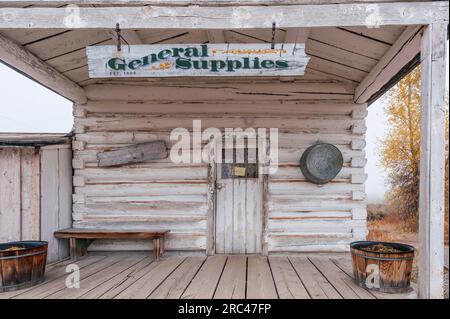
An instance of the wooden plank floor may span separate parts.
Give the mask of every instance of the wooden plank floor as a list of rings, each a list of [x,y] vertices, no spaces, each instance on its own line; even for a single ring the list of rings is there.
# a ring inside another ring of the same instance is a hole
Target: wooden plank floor
[[[290,299],[355,299],[413,298],[415,294],[383,294],[366,290],[353,283],[351,265],[349,257],[316,256],[312,257],[300,256],[269,256],[218,255],[209,257],[167,257],[158,262],[146,255],[113,255],[109,256],[90,256],[75,262],[80,270],[80,288],[66,288],[67,275],[66,268],[72,262],[68,260],[47,266],[46,280],[40,285],[19,291],[0,293],[0,299],[14,298],[27,299],[76,299],[128,299],[132,298],[145,299],[190,299],[194,298],[219,299],[269,299],[273,298]]]

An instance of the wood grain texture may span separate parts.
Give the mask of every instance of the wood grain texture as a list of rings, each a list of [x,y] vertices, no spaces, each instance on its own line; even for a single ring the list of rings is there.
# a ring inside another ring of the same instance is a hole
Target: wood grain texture
[[[303,284],[295,271],[287,257],[269,257],[269,261],[271,268],[278,295],[280,299],[308,299],[309,295]]]
[[[308,258],[304,257],[289,257],[290,260],[293,266],[305,287],[309,293],[312,299],[342,299],[342,297],[315,266],[311,262]]]
[[[248,259],[247,287],[247,292],[246,294],[248,299],[273,299],[278,298],[278,296],[275,285],[273,279],[271,270],[269,265],[267,261],[267,257],[257,256],[249,256]]]
[[[115,150],[101,152],[96,155],[99,161],[99,167],[115,166],[120,165],[132,163],[137,163],[145,161],[152,160],[163,159],[167,157],[167,153],[166,146],[164,141],[155,141],[147,143],[142,143],[130,146],[126,146]]]
[[[278,12],[277,27],[282,28],[341,26],[366,26],[370,20],[372,12],[368,9],[368,4],[360,4],[322,5],[260,6],[220,7],[221,8],[195,6],[185,7],[159,7],[155,6],[137,7],[104,7],[100,8],[86,7],[77,8],[80,17],[79,21],[65,20],[67,13],[66,8],[48,8],[44,9],[26,8],[7,8],[2,10],[10,19],[1,20],[0,28],[30,28],[30,23],[33,28],[100,28],[107,29],[115,25],[115,16],[122,15],[121,25],[122,29],[138,29],[142,28],[171,29],[234,29],[270,28],[273,20],[273,10]],[[379,3],[377,6],[381,24],[390,25],[409,25],[448,22],[448,4],[440,2],[433,3],[419,2],[408,5],[408,15],[403,15],[404,3]],[[152,17],[151,23],[147,18]]]
[[[419,259],[419,297],[424,298],[443,298],[444,262],[444,197],[445,147],[444,143],[445,127],[445,78],[446,62],[445,58],[447,48],[446,39],[447,29],[445,24],[434,24],[427,27],[423,33],[421,53],[422,78],[421,87],[421,144],[419,214],[419,248],[420,252]]]
[[[21,156],[20,149],[14,149],[0,149],[0,238],[2,242],[17,241],[21,239]]]
[[[23,240],[40,240],[40,220],[41,216],[40,203],[40,157],[39,152],[33,149],[22,149],[21,152],[21,209],[21,227],[22,231],[21,238]],[[71,183],[69,178],[69,180],[69,186]],[[70,219],[70,212],[68,215]]]
[[[191,282],[181,297],[183,299],[212,299],[218,282],[219,282],[220,277],[227,258],[226,256],[222,255],[217,255],[209,257],[199,270],[195,278]]]
[[[245,299],[246,295],[246,283],[247,261],[247,256],[229,256],[226,263],[222,274],[214,295],[214,299]]]

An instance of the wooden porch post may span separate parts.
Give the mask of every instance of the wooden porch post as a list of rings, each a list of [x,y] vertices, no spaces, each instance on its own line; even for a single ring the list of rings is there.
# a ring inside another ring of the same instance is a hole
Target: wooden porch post
[[[447,35],[447,24],[431,24],[425,28],[422,40],[421,57],[422,76],[421,91],[421,146],[420,169],[419,235],[419,298],[443,298],[444,237],[444,181],[445,147],[444,143],[445,135],[445,112],[444,108],[445,98],[446,49]]]

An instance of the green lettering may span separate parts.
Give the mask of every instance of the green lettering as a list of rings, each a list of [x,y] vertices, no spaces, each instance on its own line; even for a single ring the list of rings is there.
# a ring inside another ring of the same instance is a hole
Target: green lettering
[[[172,55],[172,51],[168,49],[164,50],[163,50],[158,53],[158,58],[162,60],[164,60],[168,58]]]
[[[288,62],[289,61],[281,60],[277,60],[276,63],[276,67],[282,68],[286,68],[289,67]]]
[[[111,69],[116,70],[125,70],[126,67],[125,60],[117,58],[113,58],[108,61],[108,65]]]
[[[218,69],[223,69],[226,65],[226,63],[224,61],[220,60],[211,60],[211,72],[217,72],[220,70]]]
[[[128,67],[133,70],[134,70],[142,65],[142,61],[140,60],[133,60],[128,63]]]
[[[239,61],[235,60],[227,60],[227,70],[228,72],[232,72],[236,71],[233,69],[240,69],[242,65],[243,64]]]
[[[208,69],[208,61],[204,61],[194,60],[193,62],[192,60],[192,64],[194,68],[195,69]]]
[[[202,44],[201,47],[201,53],[202,51],[201,56],[204,57],[209,57],[208,52],[208,46],[206,44]]]
[[[273,68],[275,64],[274,61],[270,60],[263,60],[261,63],[261,65],[262,67],[267,69],[272,68]]]
[[[259,58],[257,57],[255,57],[253,61],[254,62],[253,67],[253,69],[260,69]]]
[[[183,58],[179,57],[181,58],[177,58],[175,62],[176,62],[176,69],[186,69],[186,70],[191,68],[191,60],[189,59]]]
[[[185,56],[188,57],[199,57],[199,53],[197,48],[194,48],[190,47],[185,49]]]
[[[182,48],[173,48],[172,51],[173,49],[172,57],[180,57],[180,53],[184,52],[184,49]]]

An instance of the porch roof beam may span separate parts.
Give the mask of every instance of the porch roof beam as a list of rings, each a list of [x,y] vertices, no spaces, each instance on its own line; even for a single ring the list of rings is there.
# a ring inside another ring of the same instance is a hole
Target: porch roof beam
[[[5,63],[21,73],[59,94],[76,103],[83,104],[87,102],[86,95],[84,89],[49,65],[34,55],[29,51],[20,45],[1,35],[0,36],[0,61]]]
[[[293,5],[320,4],[329,3],[329,0],[69,0],[71,1],[63,0],[0,0],[0,5],[5,6],[20,6],[24,7],[29,5],[40,6],[59,6],[67,4],[84,5],[107,5],[111,6],[120,5],[157,5],[162,6],[166,5],[177,6],[200,5],[207,6],[220,6],[243,5]],[[386,2],[392,2],[392,0],[335,0],[334,3],[372,3],[377,2],[381,3]]]
[[[228,29],[271,28],[273,21],[280,28],[360,26],[377,25],[407,25],[441,23],[448,23],[448,1],[431,2],[387,3],[368,4],[368,3],[328,5],[254,6],[212,7],[202,6],[172,7],[156,6],[134,7],[84,7],[70,6],[62,8],[0,8],[0,29],[27,29],[36,28],[59,29],[80,29],[103,28],[111,29],[119,22],[122,29]]]
[[[364,103],[370,100],[372,96],[379,93],[390,81],[394,77],[412,60],[420,53],[421,47],[421,31],[422,26],[408,26],[405,30],[370,72],[357,87],[355,90],[354,102],[359,103]]]

